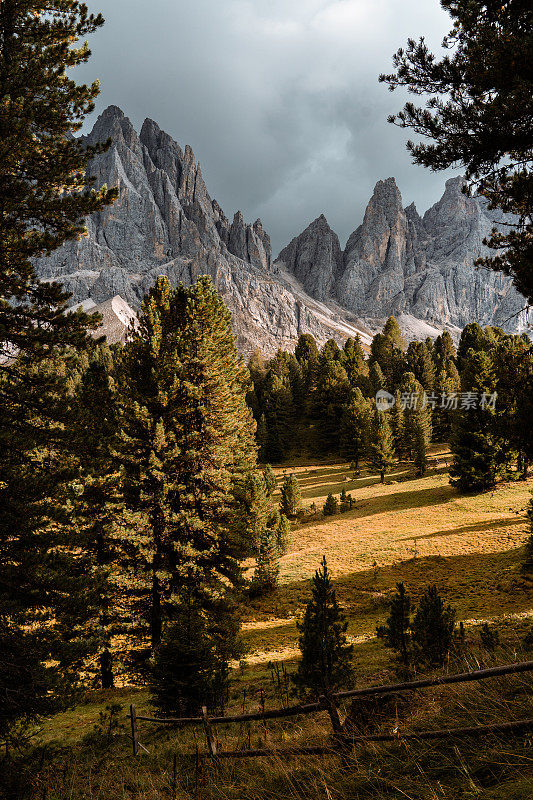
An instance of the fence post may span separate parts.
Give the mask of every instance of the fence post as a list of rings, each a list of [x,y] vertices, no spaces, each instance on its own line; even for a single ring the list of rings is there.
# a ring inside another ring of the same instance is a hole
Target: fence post
[[[133,755],[137,757],[139,750],[138,736],[137,721],[136,710],[135,706],[131,703],[130,708],[131,731],[132,739]]]
[[[329,694],[324,694],[319,697],[319,702],[322,708],[328,712],[331,722],[335,738],[343,737],[343,730],[337,707]]]
[[[216,757],[217,753],[216,742],[212,730],[207,712],[207,707],[203,705],[202,710],[202,714],[203,722],[209,753],[211,757]]]

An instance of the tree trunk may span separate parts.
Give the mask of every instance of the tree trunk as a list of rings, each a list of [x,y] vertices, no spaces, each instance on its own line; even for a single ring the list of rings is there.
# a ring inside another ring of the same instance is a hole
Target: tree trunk
[[[384,484],[385,482],[385,471],[383,470],[380,471],[380,475],[381,483]]]

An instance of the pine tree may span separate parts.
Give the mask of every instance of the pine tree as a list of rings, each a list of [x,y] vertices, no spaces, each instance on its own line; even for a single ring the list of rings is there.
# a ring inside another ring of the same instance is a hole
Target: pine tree
[[[299,483],[297,477],[292,473],[289,475],[285,475],[283,481],[281,488],[281,497],[280,508],[283,514],[288,518],[296,516],[301,507],[301,492]]]
[[[300,633],[299,646],[302,656],[294,681],[301,690],[312,690],[318,693],[328,692],[348,683],[352,675],[352,665],[353,645],[348,645],[346,635],[347,623],[344,615],[338,604],[335,591],[332,585],[325,557],[323,557],[320,569],[316,571],[312,584],[312,597],[307,605],[303,621],[297,626]]]
[[[183,715],[189,713],[196,714],[202,705],[223,710],[229,681],[229,657],[238,652],[237,636],[238,628],[237,624],[218,626],[203,614],[193,598],[188,596],[173,610],[173,620],[165,628],[161,642],[155,651],[149,678],[149,686],[155,707],[165,714]]]
[[[277,545],[280,556],[285,555],[288,551],[290,543],[291,529],[291,525],[289,519],[285,515],[278,512],[279,520],[276,516],[275,526],[277,534]]]
[[[391,411],[391,426],[393,437],[394,448],[397,454],[400,460],[404,451],[406,434],[405,433],[405,413],[402,404],[400,391],[396,390],[394,394],[395,403]]]
[[[350,502],[345,488],[343,487],[340,495],[339,504],[340,512],[343,513],[350,509]]]
[[[418,663],[439,666],[444,663],[451,647],[455,627],[456,613],[449,605],[445,605],[437,590],[436,586],[429,586],[422,596],[412,624],[412,638]]]
[[[398,380],[405,367],[405,359],[403,351],[405,347],[405,342],[401,334],[401,331],[395,318],[391,316],[387,321],[381,334],[374,336],[371,346],[371,354],[370,359],[371,365],[377,362],[382,370],[387,386],[393,386]]]
[[[397,592],[392,598],[390,604],[390,615],[387,620],[385,625],[377,627],[377,632],[378,638],[382,639],[387,647],[391,648],[397,651],[403,664],[408,665],[410,661],[410,650],[411,602],[410,598],[407,594],[403,582],[396,585]]]
[[[266,594],[273,591],[276,587],[278,582],[280,569],[279,561],[280,555],[278,540],[278,531],[274,528],[268,527],[264,527],[261,533],[256,561],[256,565],[250,588],[250,594],[253,596],[258,596]]]
[[[499,436],[495,408],[490,408],[488,402],[483,405],[480,400],[483,395],[489,397],[496,391],[496,379],[491,355],[483,351],[476,353],[471,349],[464,359],[464,366],[461,377],[461,387],[463,392],[474,392],[478,399],[474,407],[461,409],[456,412],[451,444],[454,461],[450,472],[452,484],[456,485],[463,491],[484,491],[494,487],[509,457],[508,446]]]
[[[370,364],[368,381],[372,396],[375,397],[378,391],[387,389],[386,380],[380,365],[377,361],[374,361]]]
[[[376,409],[374,412],[370,428],[368,450],[370,466],[379,472],[381,483],[385,483],[385,473],[395,461],[393,437],[386,415]]]
[[[423,387],[416,379],[413,373],[408,372],[403,375],[399,391],[408,399],[404,412],[403,441],[403,448],[413,455],[417,475],[423,476],[426,469],[427,455],[432,433],[432,412]]]
[[[326,360],[323,352],[315,396],[315,414],[318,421],[323,451],[327,453],[338,452],[341,429],[341,420],[350,392],[350,383],[345,370],[339,360],[334,359]],[[327,356],[328,352],[325,345],[324,351]],[[338,349],[339,355],[343,352]]]
[[[334,495],[330,493],[327,497],[326,501],[323,507],[324,516],[331,516],[337,514],[338,510],[338,502]]]
[[[148,618],[151,648],[160,643],[164,620],[172,617],[173,603],[190,594],[206,615],[217,609],[217,598],[224,598],[241,580],[240,559],[250,546],[250,525],[255,524],[242,497],[242,486],[247,476],[255,471],[256,450],[254,440],[255,426],[245,399],[248,373],[236,350],[228,311],[218,296],[209,278],[204,277],[191,287],[172,290],[167,278],[160,278],[143,302],[138,326],[124,347],[120,383],[121,411],[121,440],[117,449],[124,473],[124,499],[131,512],[140,516],[140,523],[123,546],[132,569],[138,571],[138,606]]]
[[[429,393],[433,391],[435,383],[435,365],[428,347],[425,342],[414,341],[409,344],[406,355],[408,368],[414,375],[425,391]]]
[[[348,338],[344,346],[344,357],[343,364],[352,388],[356,387],[360,378],[368,376],[368,364],[367,364],[359,335],[354,338]]]
[[[276,476],[270,464],[267,464],[263,472],[265,484],[266,489],[268,496],[272,496],[277,489],[278,485]]]
[[[368,403],[364,398],[359,388],[355,388],[352,392],[349,400],[342,414],[340,425],[340,451],[342,456],[355,464],[355,469],[359,469],[359,461],[364,456],[368,437],[368,429],[370,418],[370,412]]]
[[[489,199],[489,208],[497,208],[515,216],[516,223],[511,227],[493,231],[488,244],[498,251],[494,258],[480,259],[479,263],[513,276],[517,290],[533,302],[533,264],[532,147],[531,127],[523,121],[531,117],[533,92],[530,66],[533,54],[533,12],[527,0],[508,2],[482,2],[478,0],[441,0],[441,4],[452,16],[453,28],[444,41],[444,56],[439,60],[429,49],[424,39],[408,41],[407,47],[398,51],[394,57],[395,74],[379,76],[392,89],[398,86],[407,87],[411,94],[429,95],[425,109],[408,102],[400,113],[390,117],[388,121],[414,130],[418,137],[426,136],[431,142],[419,141],[406,143],[416,162],[435,170],[464,167],[469,186]]]
[[[88,47],[76,48],[77,41],[103,24],[103,17],[88,15],[85,6],[65,0],[36,4],[7,0],[0,5],[0,375],[0,621],[2,686],[13,686],[12,693],[0,692],[0,739],[9,743],[24,736],[24,727],[41,714],[51,714],[63,688],[80,668],[84,654],[96,646],[94,631],[86,625],[93,617],[98,586],[83,534],[71,523],[73,493],[68,488],[73,478],[72,419],[68,397],[77,348],[88,347],[87,326],[96,322],[83,314],[65,314],[68,298],[58,284],[38,281],[32,262],[82,233],[84,216],[102,208],[116,196],[115,190],[87,191],[86,164],[99,148],[87,149],[70,135],[80,129],[85,114],[91,111],[99,86],[78,86],[65,71],[89,59]]]

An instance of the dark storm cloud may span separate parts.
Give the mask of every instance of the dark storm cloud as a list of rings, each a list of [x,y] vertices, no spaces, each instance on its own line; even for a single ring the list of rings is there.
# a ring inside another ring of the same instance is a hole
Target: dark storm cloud
[[[387,114],[400,108],[404,97],[377,83],[378,74],[391,68],[391,54],[411,36],[425,35],[431,46],[437,49],[451,22],[436,0],[177,0],[90,0],[91,10],[102,10],[107,24],[91,40],[93,58],[80,71],[84,80],[100,79],[102,89],[96,112],[111,104],[119,105],[139,129],[145,117],[151,117],[183,145],[189,143],[200,160],[210,193],[217,198],[228,216],[240,207],[249,221],[259,216],[271,234],[276,251],[322,212],[343,241],[360,222],[376,180],[395,175],[406,205],[414,200],[421,212],[441,195],[446,175],[434,174],[412,164],[405,148],[405,133],[386,123]]]

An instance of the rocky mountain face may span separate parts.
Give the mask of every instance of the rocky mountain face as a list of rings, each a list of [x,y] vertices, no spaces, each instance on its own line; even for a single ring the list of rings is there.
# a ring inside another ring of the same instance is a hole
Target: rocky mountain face
[[[339,267],[339,255],[331,256],[331,242],[336,238],[324,219],[315,222],[279,254],[277,265],[288,269],[300,278],[309,293],[321,300],[334,297],[355,314],[366,319],[406,314],[442,326],[462,326],[474,320],[483,325],[501,325],[509,330],[525,328],[524,300],[513,287],[510,279],[499,273],[473,267],[475,259],[488,251],[482,243],[500,219],[477,199],[465,196],[462,191],[463,178],[454,178],[448,181],[442,198],[421,217],[413,204],[404,209],[400,192],[393,178],[377,183],[361,224],[349,238]]]
[[[239,211],[230,223],[216,201],[210,198],[200,168],[190,147],[183,149],[151,120],[146,120],[139,135],[119,108],[111,106],[100,116],[86,142],[91,143],[112,139],[113,145],[107,152],[93,159],[90,169],[98,184],[119,186],[119,197],[113,205],[87,220],[88,235],[77,242],[67,244],[35,265],[42,279],[60,281],[73,296],[73,304],[84,301],[101,304],[118,296],[137,309],[146,291],[160,274],[167,275],[174,286],[180,281],[187,285],[203,274],[209,274],[231,311],[238,345],[244,353],[258,347],[266,353],[294,346],[301,333],[311,332],[321,343],[332,337],[341,342],[359,331],[347,318],[341,318],[334,302],[323,305],[281,277],[273,266],[270,240],[259,219],[250,226]]]
[[[112,304],[108,310],[114,321],[121,300],[135,309],[158,275],[167,275],[173,284],[189,284],[202,274],[209,274],[231,311],[239,348],[246,354],[257,347],[267,354],[294,346],[301,333],[312,333],[320,344],[333,337],[340,343],[359,332],[366,344],[379,319],[395,313],[409,330],[418,330],[423,319],[424,330],[440,330],[476,320],[483,324],[499,324],[522,308],[524,302],[504,275],[475,269],[471,265],[482,250],[482,238],[490,232],[493,220],[480,203],[461,194],[461,180],[448,181],[443,198],[421,218],[413,205],[404,210],[394,179],[378,182],[361,226],[350,236],[345,250],[322,215],[282,251],[273,264],[270,240],[259,219],[248,225],[239,211],[231,222],[208,192],[200,168],[189,145],[183,149],[152,120],[146,120],[139,135],[120,109],[112,105],[99,117],[87,140],[88,144],[112,139],[111,149],[91,161],[90,170],[97,183],[118,186],[119,196],[115,204],[87,220],[87,235],[74,243],[69,243],[35,265],[42,279],[61,281],[75,303]],[[120,325],[111,333],[115,338],[123,335]]]
[[[290,244],[282,250],[278,257],[278,262],[282,262],[289,271],[295,275],[308,293],[320,300],[324,300],[335,293],[336,287],[343,271],[343,255],[338,237],[331,229],[324,215],[321,215],[299,236],[292,240]]]

